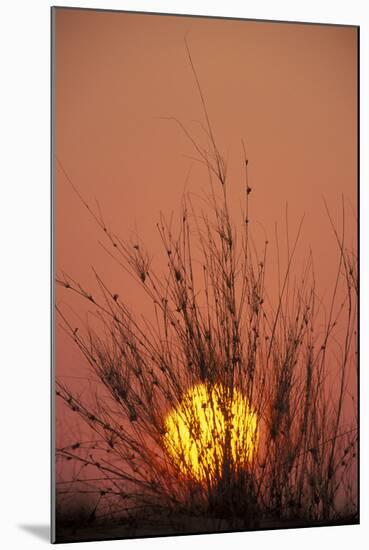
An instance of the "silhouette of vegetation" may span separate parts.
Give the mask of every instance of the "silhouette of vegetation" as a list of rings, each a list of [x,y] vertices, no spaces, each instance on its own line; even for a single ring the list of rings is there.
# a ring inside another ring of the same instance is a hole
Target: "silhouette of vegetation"
[[[149,298],[154,316],[151,321],[130,310],[115,288],[111,290],[94,271],[100,292],[95,295],[68,274],[60,273],[56,283],[89,303],[96,323],[75,327],[58,305],[59,322],[87,359],[97,388],[87,396],[70,389],[61,379],[57,379],[57,397],[92,429],[93,441],[77,441],[57,450],[58,460],[76,461],[89,474],[57,486],[59,531],[71,527],[63,514],[63,498],[88,495],[92,509],[80,519],[80,527],[93,525],[96,532],[108,525],[117,536],[230,530],[357,521],[357,417],[349,425],[343,411],[349,397],[346,383],[356,367],[357,289],[356,255],[345,246],[345,206],[342,200],[342,230],[337,228],[326,204],[327,213],[336,239],[339,259],[327,312],[317,297],[312,255],[308,256],[300,279],[293,266],[303,221],[287,251],[287,267],[281,277],[276,300],[266,289],[266,271],[278,269],[268,263],[268,240],[259,252],[252,242],[250,215],[253,192],[249,182],[249,159],[243,146],[244,194],[240,219],[233,219],[229,206],[229,186],[226,161],[218,149],[191,54],[187,49],[204,113],[206,145],[198,143],[179,120],[209,178],[208,209],[198,208],[190,194],[185,195],[177,226],[162,215],[156,224],[166,259],[166,272],[156,271],[150,251],[142,242],[127,242],[111,229],[98,210],[93,210],[71,182],[80,199],[106,238],[105,250],[117,261],[117,268],[131,275]],[[200,385],[206,389],[207,406],[222,410],[222,425],[211,424],[212,441],[219,442],[211,461],[199,433],[199,414],[188,405],[183,420],[202,475],[195,475],[192,463],[186,459],[189,444],[177,437],[176,461],[168,450],[167,415],[182,404],[186,391]],[[257,428],[252,435],[255,448],[247,460],[238,460],[245,452],[240,425],[231,406],[235,391],[242,395],[256,415]],[[238,436],[242,447],[231,445]],[[214,387],[223,389],[214,398]]]

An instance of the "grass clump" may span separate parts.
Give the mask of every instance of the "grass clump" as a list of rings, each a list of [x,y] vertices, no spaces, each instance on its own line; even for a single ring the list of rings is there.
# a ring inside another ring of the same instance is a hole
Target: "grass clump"
[[[97,494],[92,521],[118,518],[125,534],[225,530],[261,527],[357,521],[357,419],[344,414],[348,399],[347,383],[356,367],[357,279],[355,254],[346,248],[344,227],[345,211],[342,203],[342,233],[338,231],[327,208],[339,256],[336,275],[325,316],[317,296],[312,256],[308,256],[300,280],[296,277],[293,264],[303,222],[287,252],[287,265],[275,298],[267,291],[266,272],[275,268],[268,265],[268,240],[258,252],[251,237],[249,214],[252,196],[248,173],[249,161],[243,147],[244,197],[240,219],[235,220],[230,213],[227,165],[216,144],[201,88],[189,54],[204,111],[207,146],[199,145],[181,124],[205,168],[209,183],[208,208],[200,210],[189,194],[184,197],[177,228],[162,215],[156,224],[166,260],[166,273],[156,271],[150,252],[142,243],[127,243],[110,229],[100,214],[93,211],[79,194],[81,200],[105,235],[107,251],[137,282],[152,304],[153,320],[144,320],[130,310],[114,289],[110,289],[95,271],[100,293],[96,296],[63,272],[56,282],[89,303],[99,324],[75,328],[58,306],[59,320],[88,361],[97,388],[87,399],[57,379],[57,396],[90,427],[93,441],[79,441],[57,450],[59,460],[73,460],[93,474],[71,481],[67,493],[81,492],[84,485]],[[186,440],[177,421],[176,460],[168,449],[168,413],[181,407],[189,389],[203,386],[203,419],[211,433],[205,445],[196,408],[185,407],[180,423],[185,426]],[[240,431],[250,429],[236,415],[232,405],[235,395],[241,395],[257,418],[257,426],[249,437]],[[208,411],[220,410],[222,422],[210,422]],[[254,451],[244,461],[246,442],[253,438]],[[187,455],[196,452],[198,475]],[[216,443],[217,452],[207,450]]]

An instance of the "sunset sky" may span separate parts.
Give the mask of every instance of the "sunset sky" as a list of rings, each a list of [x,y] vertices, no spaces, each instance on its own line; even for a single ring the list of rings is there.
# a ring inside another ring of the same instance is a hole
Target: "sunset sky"
[[[334,219],[340,228],[341,196],[346,200],[346,245],[356,247],[357,171],[357,29],[353,27],[278,23],[58,9],[55,16],[55,155],[80,193],[93,208],[98,201],[108,226],[126,240],[142,239],[148,246],[159,270],[165,268],[155,225],[162,211],[165,216],[178,213],[184,191],[189,191],[201,207],[208,183],[206,172],[194,158],[196,154],[191,144],[176,123],[166,118],[176,117],[200,143],[206,143],[199,121],[204,124],[204,115],[185,46],[187,40],[206,101],[216,140],[229,163],[229,190],[232,208],[236,216],[245,196],[241,140],[246,144],[252,193],[250,197],[250,226],[258,247],[268,238],[271,244],[269,275],[272,288],[276,280],[275,223],[282,243],[286,241],[285,219],[287,203],[291,243],[304,214],[303,230],[296,258],[298,269],[311,248],[313,253],[318,292],[323,301],[328,299],[337,264],[338,252],[324,205],[325,198]],[[96,287],[91,267],[139,314],[151,315],[142,294],[99,244],[103,236],[76,195],[59,164],[55,164],[56,274],[64,271],[93,291]],[[56,374],[69,377],[83,376],[84,363],[79,350],[58,326],[56,340]],[[77,326],[86,307],[83,301],[57,288],[57,302]]]

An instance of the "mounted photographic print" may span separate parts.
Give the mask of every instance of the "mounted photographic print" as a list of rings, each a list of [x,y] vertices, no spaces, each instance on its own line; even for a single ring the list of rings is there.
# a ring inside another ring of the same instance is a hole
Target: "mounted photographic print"
[[[96,10],[60,7],[52,9],[53,362],[52,375],[52,541],[67,542],[353,524],[359,522],[358,487],[358,82],[359,28],[354,26],[282,22]]]

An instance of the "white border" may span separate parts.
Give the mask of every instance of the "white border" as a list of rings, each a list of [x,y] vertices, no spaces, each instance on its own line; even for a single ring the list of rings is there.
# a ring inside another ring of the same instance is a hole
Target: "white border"
[[[0,494],[1,542],[3,548],[37,548],[46,542],[19,526],[46,526],[49,522],[49,427],[50,305],[49,295],[50,229],[49,149],[50,145],[50,33],[50,2],[46,0],[9,0],[1,6],[0,30],[1,80],[0,90],[1,152],[0,170],[1,212],[0,326],[1,408]],[[125,548],[168,548],[175,544],[176,548],[231,545],[235,548],[250,547],[291,549],[331,546],[347,550],[351,545],[357,549],[366,547],[364,540],[369,540],[369,467],[368,352],[369,340],[366,336],[369,319],[367,282],[369,278],[368,249],[365,238],[368,234],[369,217],[367,210],[369,204],[368,171],[368,102],[364,100],[361,105],[361,232],[361,465],[361,526],[311,529],[113,542],[108,544],[124,544]],[[253,18],[353,24],[361,26],[361,98],[368,98],[369,24],[365,1],[291,0],[260,0],[256,2],[207,0],[85,1],[67,2],[60,0],[57,5],[226,16]],[[85,543],[85,549],[98,543]]]

